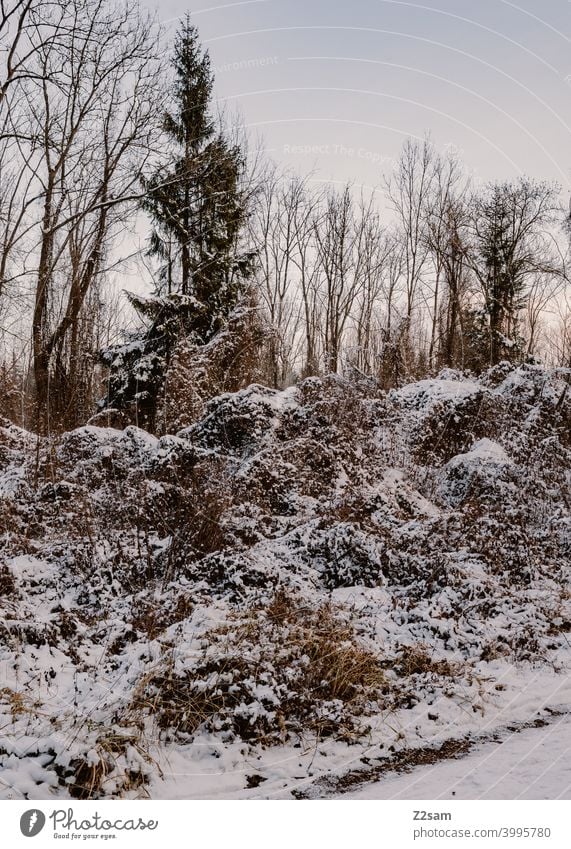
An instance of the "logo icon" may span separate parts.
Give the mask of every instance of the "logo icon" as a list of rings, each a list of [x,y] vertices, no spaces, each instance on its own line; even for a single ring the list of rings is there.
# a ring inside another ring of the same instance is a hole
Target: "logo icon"
[[[37,836],[42,830],[45,824],[46,819],[44,813],[37,809],[32,809],[25,812],[20,819],[20,828],[23,835],[29,837]]]

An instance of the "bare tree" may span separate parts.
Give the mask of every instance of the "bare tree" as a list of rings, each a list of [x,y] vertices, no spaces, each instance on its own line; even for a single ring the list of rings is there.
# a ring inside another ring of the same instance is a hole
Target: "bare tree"
[[[255,206],[251,224],[253,238],[258,247],[258,283],[271,328],[268,350],[270,379],[273,386],[278,387],[283,385],[294,366],[293,360],[300,315],[298,300],[298,272],[300,263],[296,261],[295,253],[299,248],[299,237],[300,213],[306,202],[306,187],[300,178],[284,178],[273,168],[263,181]]]
[[[427,364],[432,371],[438,363],[453,366],[462,365],[462,347],[463,343],[462,320],[463,303],[469,276],[464,254],[465,244],[467,239],[468,207],[465,199],[469,191],[469,181],[464,177],[460,163],[453,154],[445,158],[436,157],[434,165],[434,175],[426,201],[426,238],[432,261],[434,276],[432,292],[430,341]]]
[[[129,204],[138,199],[138,174],[152,151],[153,135],[157,128],[156,62],[157,45],[151,19],[142,18],[133,2],[116,8],[109,0],[72,0],[57,5],[53,13],[59,38],[39,45],[35,54],[36,74],[30,83],[28,102],[32,140],[25,152],[36,154],[25,164],[37,188],[36,202],[41,206],[40,224],[31,230],[38,239],[30,245],[35,277],[32,325],[33,366],[40,428],[47,428],[50,408],[59,412],[68,395],[81,348],[80,319],[88,294],[103,272],[115,229],[129,211]]]
[[[28,78],[33,74],[29,64],[34,55],[38,43],[37,39],[42,22],[42,13],[46,5],[45,0],[3,0],[0,4],[0,54],[1,58],[0,75],[0,109],[4,106],[6,96],[11,86],[20,80]],[[48,29],[41,34],[42,41],[49,41],[54,34]],[[31,32],[36,37],[30,37]]]
[[[386,184],[387,195],[395,213],[405,248],[404,255],[404,268],[406,288],[406,319],[410,322],[415,304],[418,287],[428,258],[428,250],[426,234],[426,203],[435,178],[435,155],[431,142],[426,138],[422,144],[409,138],[405,143],[395,170]]]
[[[357,225],[353,198],[350,186],[346,185],[341,192],[330,190],[326,197],[322,208],[318,209],[313,225],[317,263],[322,286],[321,294],[324,314],[323,333],[327,371],[334,372],[338,370],[344,332],[349,318],[363,283],[359,270],[361,259],[359,248],[360,229]]]
[[[38,187],[34,185],[34,172],[37,158],[35,149],[37,136],[36,128],[32,126],[27,102],[29,97],[29,81],[38,79],[37,55],[39,47],[53,44],[63,12],[61,5],[58,12],[54,5],[50,23],[46,18],[48,3],[44,0],[9,0],[0,4],[0,310],[5,311],[7,290],[12,274],[11,262],[14,257],[21,271],[23,256],[17,249],[29,223],[26,218],[33,203],[37,199]],[[21,274],[12,277],[17,279]]]
[[[394,239],[386,232],[381,224],[380,217],[374,205],[374,195],[366,202],[361,198],[356,225],[358,233],[355,247],[357,252],[356,271],[358,294],[356,299],[354,313],[356,354],[351,363],[360,371],[367,374],[374,374],[379,358],[379,343],[382,339],[385,319],[389,321],[394,289],[390,280],[390,260],[395,247]]]
[[[295,249],[292,255],[292,260],[297,269],[302,308],[305,348],[303,356],[302,375],[307,376],[318,374],[321,353],[320,346],[322,319],[321,294],[320,289],[321,284],[319,266],[316,256],[315,241],[315,222],[319,217],[319,211],[323,198],[322,190],[310,191],[304,183],[299,196],[299,203],[296,204],[294,216],[294,229]]]

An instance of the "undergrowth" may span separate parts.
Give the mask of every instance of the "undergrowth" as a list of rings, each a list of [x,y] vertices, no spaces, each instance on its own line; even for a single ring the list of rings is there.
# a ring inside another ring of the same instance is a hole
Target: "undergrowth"
[[[161,729],[192,736],[200,727],[268,745],[305,733],[349,739],[363,732],[359,719],[378,710],[387,700],[389,688],[378,657],[359,643],[351,627],[339,617],[334,608],[328,604],[313,608],[301,605],[284,591],[278,591],[268,606],[234,613],[228,622],[204,635],[204,650],[192,663],[178,664],[174,656],[144,677],[137,688],[132,708],[150,713]]]

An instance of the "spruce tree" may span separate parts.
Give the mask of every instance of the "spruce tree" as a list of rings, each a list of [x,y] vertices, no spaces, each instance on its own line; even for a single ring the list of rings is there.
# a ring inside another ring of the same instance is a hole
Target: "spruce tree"
[[[243,153],[238,145],[230,143],[222,131],[217,131],[210,110],[213,82],[208,53],[202,50],[196,29],[187,17],[175,39],[173,63],[174,76],[173,109],[165,114],[164,131],[172,149],[166,159],[144,183],[147,194],[143,205],[153,222],[149,253],[162,261],[161,288],[169,294],[173,292],[192,297],[197,312],[190,328],[205,342],[217,331],[235,304],[252,259],[249,253],[240,255],[237,250],[237,240],[245,218],[245,201],[239,185],[245,166]]]
[[[517,218],[517,197],[513,187],[508,184],[493,185],[488,197],[480,202],[479,248],[485,284],[484,288],[486,312],[489,326],[488,355],[490,365],[494,365],[502,359],[516,360],[521,357],[522,341],[517,334],[518,314],[524,304],[525,277],[519,274],[517,234],[514,230],[514,222]]]
[[[142,178],[145,195],[142,205],[152,222],[148,254],[160,262],[155,291],[149,299],[131,295],[130,301],[145,323],[145,330],[134,335],[124,344],[105,351],[102,358],[110,370],[108,393],[102,407],[134,408],[138,424],[153,429],[157,402],[172,355],[182,336],[198,345],[207,343],[221,329],[240,298],[253,268],[254,253],[239,250],[239,239],[246,217],[247,205],[241,182],[245,167],[245,156],[239,145],[231,143],[210,114],[213,80],[208,53],[202,49],[197,31],[187,16],[176,36],[172,61],[173,73],[172,109],[166,112],[163,121],[166,151],[164,159],[150,176]]]

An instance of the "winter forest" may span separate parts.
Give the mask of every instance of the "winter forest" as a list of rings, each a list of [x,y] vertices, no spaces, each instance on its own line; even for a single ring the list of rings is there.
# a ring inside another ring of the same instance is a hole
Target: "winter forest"
[[[569,208],[560,185],[530,175],[482,183],[454,149],[410,136],[371,191],[351,182],[325,183],[274,162],[238,115],[218,101],[211,60],[191,15],[182,18],[167,48],[158,22],[131,0],[8,0],[0,9],[0,659],[0,798],[319,798],[353,793],[418,766],[463,756],[513,727],[519,733],[565,721],[571,706],[569,635],[571,631],[571,275]]]

